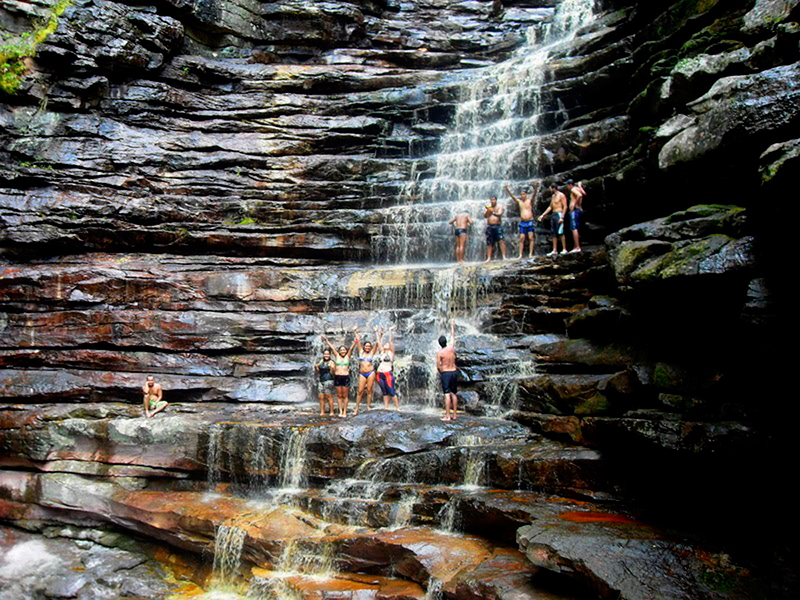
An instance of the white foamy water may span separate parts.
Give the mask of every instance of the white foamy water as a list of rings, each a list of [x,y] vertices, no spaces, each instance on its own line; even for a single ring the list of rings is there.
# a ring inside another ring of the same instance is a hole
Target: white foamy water
[[[4,554],[0,563],[0,579],[17,580],[36,575],[43,575],[58,567],[63,562],[61,558],[48,552],[46,545],[41,540],[29,540],[15,545]]]

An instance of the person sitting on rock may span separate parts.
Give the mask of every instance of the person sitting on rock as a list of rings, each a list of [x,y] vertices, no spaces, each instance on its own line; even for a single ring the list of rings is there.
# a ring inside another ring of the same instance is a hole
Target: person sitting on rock
[[[399,401],[396,389],[396,381],[393,372],[393,364],[395,356],[394,337],[393,335],[394,327],[389,328],[389,335],[388,342],[383,345],[383,351],[380,355],[380,361],[377,368],[377,381],[382,391],[385,409],[389,411],[390,398],[394,398],[395,410],[399,411]],[[376,342],[377,346],[381,346],[383,341],[383,335]]]
[[[463,212],[454,216],[448,223],[455,226],[454,234],[455,236],[455,258],[458,263],[463,263],[465,258],[465,250],[468,237],[468,233],[469,227],[473,224],[473,220],[468,213]]]
[[[163,400],[163,393],[162,386],[154,380],[154,376],[147,376],[146,381],[142,388],[143,395],[144,413],[147,419],[162,411],[168,406],[167,402]]]
[[[574,243],[573,248],[570,252],[575,253],[581,252],[581,248],[579,238],[579,229],[582,218],[582,201],[586,194],[585,190],[581,182],[575,183],[571,179],[567,181],[567,188],[570,193],[569,213],[570,219],[570,229],[572,233]]]
[[[354,339],[349,349],[344,345],[340,345],[338,349],[333,345],[324,334],[321,338],[330,348],[333,354],[334,370],[334,385],[336,389],[339,412],[339,417],[346,417],[349,403],[350,373],[350,363],[351,355],[356,344],[356,340]]]
[[[533,204],[539,189],[539,182],[535,182],[532,191],[531,197],[527,196],[526,191],[521,191],[520,198],[515,197],[511,191],[507,183],[504,188],[506,192],[517,204],[520,212],[519,235],[519,252],[518,259],[522,259],[526,237],[527,237],[529,245],[529,258],[533,259],[535,252],[535,236],[534,213]]]
[[[359,351],[359,371],[356,404],[354,415],[358,415],[363,395],[366,391],[367,410],[371,410],[371,406],[375,379],[375,371],[373,365],[375,359],[375,355],[378,350],[378,344],[373,345],[370,341],[366,341],[362,344],[356,327],[356,341]],[[376,330],[375,336],[377,341],[382,335],[382,331]]]
[[[456,363],[455,343],[456,339],[455,334],[455,322],[451,321],[451,342],[448,346],[447,339],[444,335],[440,336],[438,341],[441,347],[436,354],[436,364],[440,377],[443,390],[445,411],[442,420],[447,421],[456,420],[457,416],[457,382],[458,374]]]
[[[551,194],[551,200],[548,209],[537,219],[540,223],[546,216],[552,212],[551,225],[553,249],[547,256],[556,256],[558,253],[558,239],[560,238],[562,246],[561,254],[567,254],[564,232],[564,218],[566,213],[567,205],[566,197],[558,188],[557,183],[553,182],[549,187]]]
[[[320,416],[325,416],[326,406],[329,406],[329,413],[332,417],[334,413],[334,404],[333,400],[335,363],[331,358],[331,352],[327,348],[323,353],[322,360],[315,364],[315,371],[317,375],[317,388],[319,396],[320,410]]]

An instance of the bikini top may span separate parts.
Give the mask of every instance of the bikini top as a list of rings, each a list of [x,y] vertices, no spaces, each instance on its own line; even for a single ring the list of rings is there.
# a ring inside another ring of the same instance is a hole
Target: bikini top
[[[338,356],[334,358],[334,362],[336,366],[349,366],[350,364],[350,360],[349,356],[345,357]]]
[[[359,356],[359,361],[363,362],[372,363],[373,357],[371,356]]]
[[[381,357],[382,362],[392,362],[393,358],[392,353],[390,352],[384,352]]]

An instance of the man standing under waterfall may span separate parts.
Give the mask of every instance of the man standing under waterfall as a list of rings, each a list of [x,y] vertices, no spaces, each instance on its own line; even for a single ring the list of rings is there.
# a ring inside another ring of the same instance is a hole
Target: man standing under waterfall
[[[495,244],[499,244],[502,258],[506,260],[506,246],[501,221],[504,211],[502,206],[497,204],[497,196],[491,196],[489,204],[485,206],[484,217],[487,221],[486,233],[487,253],[486,263],[492,260]]]
[[[555,256],[558,254],[557,247],[559,237],[562,245],[561,254],[567,254],[564,232],[564,218],[566,213],[567,205],[566,197],[558,188],[557,183],[552,182],[549,187],[551,194],[551,199],[550,204],[546,211],[539,217],[538,221],[541,222],[548,214],[552,213],[551,222],[551,226],[553,245],[553,250],[547,256]]]
[[[457,263],[463,263],[464,261],[466,244],[468,236],[468,229],[473,224],[473,220],[468,213],[465,212],[455,215],[448,223],[455,226],[455,255]]]
[[[567,188],[570,193],[569,213],[570,217],[570,229],[572,233],[574,243],[573,248],[570,252],[575,253],[581,252],[581,248],[579,238],[579,229],[582,218],[582,201],[586,193],[580,181],[577,185],[571,179],[567,181]]]
[[[524,190],[520,192],[520,198],[515,197],[511,191],[507,183],[504,188],[507,193],[517,204],[520,212],[519,235],[519,251],[518,260],[522,258],[524,251],[525,240],[527,236],[529,247],[529,259],[534,258],[535,248],[535,231],[533,205],[539,190],[539,182],[534,182],[532,189],[531,197],[529,198]]]
[[[149,418],[162,411],[168,406],[167,402],[163,400],[163,393],[162,386],[154,380],[154,376],[147,376],[146,381],[142,388],[143,394],[144,412],[146,417]]]
[[[455,322],[451,320],[450,334],[451,332],[451,342],[448,346],[447,339],[444,335],[440,336],[438,341],[441,348],[436,354],[436,364],[440,377],[443,390],[445,411],[442,420],[447,421],[456,420],[457,416],[457,378],[458,374],[456,363],[455,343],[456,339],[455,334]]]

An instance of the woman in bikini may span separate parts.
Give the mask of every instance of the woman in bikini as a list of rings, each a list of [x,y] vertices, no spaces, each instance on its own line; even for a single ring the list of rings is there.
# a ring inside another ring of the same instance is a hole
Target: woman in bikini
[[[396,383],[393,373],[393,363],[395,356],[395,350],[393,338],[393,333],[394,327],[389,328],[389,336],[388,343],[384,344],[382,353],[380,355],[380,361],[377,368],[377,381],[382,391],[385,409],[389,411],[389,406],[390,398],[394,398],[395,410],[399,411],[399,401],[395,387]],[[382,343],[382,335],[376,342],[379,347]]]
[[[373,390],[375,379],[375,371],[372,364],[378,348],[377,342],[375,345],[368,341],[362,344],[356,328],[356,340],[359,350],[359,368],[358,385],[356,405],[354,416],[359,414],[362,397],[366,391],[367,410],[371,409]],[[382,332],[376,330],[376,340],[382,337]]]
[[[356,332],[356,337],[351,345],[349,349],[343,344],[337,349],[324,334],[320,337],[329,346],[333,354],[334,370],[334,384],[337,396],[339,412],[339,417],[346,417],[349,401],[350,373],[350,359],[358,338]]]

